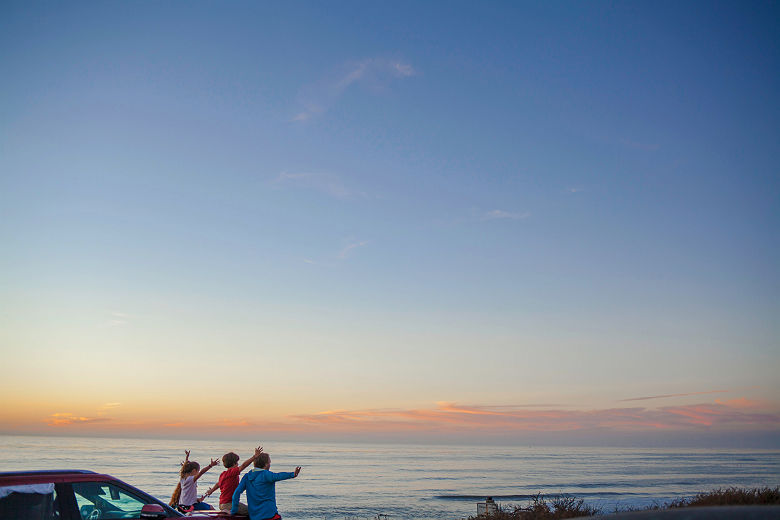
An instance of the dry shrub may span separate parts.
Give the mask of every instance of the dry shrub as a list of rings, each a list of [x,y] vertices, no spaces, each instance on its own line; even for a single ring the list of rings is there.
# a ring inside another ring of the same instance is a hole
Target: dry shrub
[[[583,499],[567,495],[559,495],[548,499],[540,493],[534,496],[526,507],[517,506],[501,507],[496,513],[486,517],[469,517],[469,520],[554,520],[587,516],[593,516],[601,514],[601,510],[585,504]],[[731,488],[714,490],[706,493],[701,493],[692,498],[682,498],[662,506],[654,505],[642,508],[629,508],[616,510],[615,512],[625,512],[687,507],[708,506],[751,505],[780,505],[780,487],[771,488],[767,487],[763,488],[743,489],[733,487]]]
[[[743,489],[733,487],[725,489],[719,489],[705,493],[701,493],[692,498],[687,499],[683,498],[674,501],[667,506],[670,508],[709,506],[742,505],[780,505],[780,487],[771,488],[767,487],[763,488]]]
[[[510,508],[499,508],[498,512],[486,517],[470,517],[469,520],[513,520],[554,520],[587,516],[594,516],[602,511],[584,504],[584,500],[567,495],[556,496],[548,499],[540,493],[533,496],[530,503],[524,507],[517,506]]]

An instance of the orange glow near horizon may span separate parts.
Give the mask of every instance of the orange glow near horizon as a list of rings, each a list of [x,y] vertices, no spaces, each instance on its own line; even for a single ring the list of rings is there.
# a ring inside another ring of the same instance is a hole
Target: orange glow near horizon
[[[5,408],[0,416],[0,424],[6,433],[150,434],[179,434],[187,432],[218,435],[223,434],[288,434],[317,432],[370,435],[381,433],[415,433],[430,434],[447,431],[480,434],[539,432],[571,432],[604,429],[627,432],[660,431],[768,431],[780,429],[780,412],[767,408],[760,412],[758,402],[740,398],[725,401],[653,408],[633,407],[580,410],[574,409],[532,409],[521,407],[474,405],[468,406],[450,402],[439,402],[434,407],[413,409],[382,409],[336,410],[273,417],[268,415],[257,417],[207,417],[197,420],[171,416],[164,420],[159,413],[145,414],[139,410],[128,412],[121,403],[105,403],[92,414],[58,411],[42,416],[18,405],[14,410]]]

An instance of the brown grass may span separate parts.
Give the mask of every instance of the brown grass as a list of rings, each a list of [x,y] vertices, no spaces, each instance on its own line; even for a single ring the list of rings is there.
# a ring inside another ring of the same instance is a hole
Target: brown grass
[[[567,495],[556,496],[548,499],[540,493],[532,497],[531,501],[526,507],[514,506],[500,508],[498,512],[489,516],[489,520],[554,520],[596,515],[602,511],[584,504],[584,500]],[[470,517],[469,520],[477,520],[478,517]]]
[[[584,500],[567,495],[556,496],[548,499],[540,493],[532,497],[531,501],[525,507],[517,506],[500,507],[498,512],[487,517],[471,517],[467,520],[554,520],[586,516],[593,516],[601,514],[601,510],[585,504]],[[691,498],[681,498],[662,506],[655,505],[642,509],[629,508],[624,511],[636,511],[643,510],[706,506],[747,505],[780,505],[780,487],[771,488],[767,487],[763,488],[743,489],[733,488],[719,489],[697,495]]]
[[[692,498],[686,499],[678,499],[667,505],[670,508],[708,506],[733,505],[780,505],[780,487],[771,488],[767,487],[763,488],[743,489],[733,487],[725,489],[719,489],[705,493],[699,494]]]

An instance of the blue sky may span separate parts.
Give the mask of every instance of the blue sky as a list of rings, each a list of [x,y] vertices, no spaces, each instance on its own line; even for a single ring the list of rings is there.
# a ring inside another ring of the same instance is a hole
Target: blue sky
[[[0,260],[1,350],[22,367],[35,366],[35,354],[67,350],[103,375],[118,357],[150,356],[161,364],[184,362],[199,374],[211,373],[217,358],[267,366],[263,376],[277,387],[297,377],[307,382],[292,397],[275,390],[263,404],[280,417],[328,410],[421,407],[444,401],[477,406],[553,403],[578,409],[601,409],[631,397],[685,394],[697,406],[702,392],[725,390],[774,414],[769,428],[778,431],[778,195],[778,6],[772,3],[666,2],[639,3],[419,2],[258,3],[168,2],[38,4],[7,2],[0,9],[0,237],[6,246]],[[40,417],[64,412],[89,417],[90,386],[75,378],[64,383],[78,400],[40,398]],[[134,377],[129,371],[110,400],[131,408]],[[466,391],[459,381],[491,379],[492,385]],[[21,429],[35,420],[8,417],[5,429]],[[26,392],[23,383],[8,380],[6,391]],[[42,362],[53,372],[61,363],[52,359]],[[167,409],[176,408],[172,389]]]

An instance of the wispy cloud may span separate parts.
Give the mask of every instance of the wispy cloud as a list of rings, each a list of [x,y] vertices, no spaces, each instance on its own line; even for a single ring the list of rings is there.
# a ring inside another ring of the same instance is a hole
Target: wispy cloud
[[[495,220],[499,219],[518,220],[525,219],[529,217],[531,213],[525,212],[512,212],[498,209],[494,209],[486,212],[482,215],[481,220]]]
[[[105,415],[122,404],[118,402],[108,402],[97,408],[96,415],[85,416],[76,414],[69,412],[59,412],[52,414],[46,419],[46,423],[51,426],[58,426],[83,425],[97,423],[103,423],[113,421],[113,419]]]
[[[456,426],[460,429],[482,431],[560,431],[569,430],[616,429],[626,431],[649,430],[682,430],[706,427],[770,427],[777,428],[780,424],[780,414],[748,412],[739,407],[722,403],[712,403],[651,409],[638,407],[587,410],[519,409],[508,409],[483,405],[463,405],[442,402],[432,409],[393,410],[334,410],[313,414],[292,416],[296,420],[338,430],[360,429],[366,431],[378,431],[389,428],[405,430],[435,430]]]
[[[121,405],[121,403],[117,402],[109,402],[111,403],[106,403],[101,406],[98,410],[98,414],[102,416],[103,415],[111,410],[115,409]]]
[[[669,394],[658,395],[638,397],[623,399],[617,401],[619,402],[638,401],[671,398],[692,396],[699,395],[704,395],[718,393],[722,393],[729,392],[729,390],[710,390],[712,391],[691,392],[687,393]]]
[[[350,237],[343,240],[340,249],[333,250],[328,254],[316,260],[312,258],[301,258],[302,262],[311,265],[318,265],[326,267],[333,267],[339,264],[351,256],[354,251],[367,245],[371,242],[367,240],[359,240],[353,237]]]
[[[527,219],[532,216],[530,212],[512,211],[501,209],[486,210],[478,208],[470,208],[468,212],[456,217],[448,216],[434,221],[439,224],[453,224],[457,225],[478,223],[494,221],[519,221]]]
[[[751,400],[744,398],[734,398],[736,399],[724,400],[716,399],[715,402],[716,404],[728,406],[733,408],[752,409],[759,408],[766,405],[766,404],[756,400]]]
[[[83,430],[127,432],[138,431],[185,430],[214,433],[262,431],[304,434],[353,434],[368,435],[405,434],[439,435],[453,432],[469,436],[513,435],[529,433],[584,434],[607,431],[629,435],[659,432],[688,432],[697,434],[740,431],[761,432],[780,432],[780,414],[775,406],[763,406],[743,398],[727,401],[655,408],[625,407],[590,409],[553,408],[534,404],[492,406],[484,404],[465,405],[452,402],[439,402],[432,406],[418,408],[336,409],[304,414],[294,414],[281,418],[243,416],[194,421],[190,418],[171,417],[165,421],[143,420],[128,421],[114,420],[106,417],[82,416],[71,413],[54,413],[44,420],[50,427],[74,427]]]
[[[403,61],[381,58],[371,58],[356,62],[348,63],[337,73],[303,89],[299,96],[299,102],[302,108],[292,117],[291,121],[296,122],[306,121],[324,113],[352,86],[358,84],[364,84],[375,90],[385,89],[392,81],[413,76],[416,72],[412,65]]]
[[[354,192],[347,188],[339,176],[326,173],[296,173],[282,172],[274,179],[273,183],[277,186],[313,190],[323,193],[338,199],[347,199],[357,196],[362,196],[365,194]]]
[[[391,66],[395,71],[396,75],[399,77],[405,77],[414,76],[415,72],[412,66],[406,63],[397,61],[391,62]]]
[[[80,416],[67,412],[58,412],[50,415],[46,421],[49,426],[65,426],[81,424],[90,424],[111,421],[111,419],[107,417],[90,417]]]
[[[126,313],[117,311],[113,311],[109,313],[108,318],[100,324],[100,327],[105,328],[110,328],[123,326],[128,324],[130,315]]]
[[[341,250],[338,254],[338,259],[346,259],[351,253],[354,250],[369,244],[369,241],[350,240]]]

